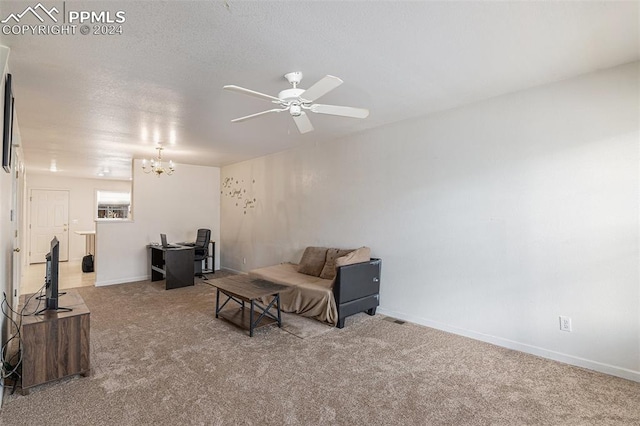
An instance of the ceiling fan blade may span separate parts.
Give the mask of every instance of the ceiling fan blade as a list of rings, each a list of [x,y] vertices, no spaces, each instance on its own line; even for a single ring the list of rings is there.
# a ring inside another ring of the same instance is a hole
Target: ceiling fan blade
[[[231,122],[240,122],[253,118],[266,114],[274,112],[280,112],[285,111],[288,109],[286,108],[282,109],[273,109],[264,111],[246,116],[238,118],[231,120]]]
[[[327,114],[347,117],[356,118],[364,118],[368,117],[369,113],[369,109],[358,108],[342,106],[328,105],[318,104],[314,104],[310,106],[310,110],[316,113]]]
[[[327,75],[324,77],[309,88],[300,95],[301,98],[307,101],[312,102],[334,89],[344,82],[338,77]]]
[[[235,92],[268,100],[281,102],[279,98],[258,92],[248,89],[234,85],[224,85],[223,89]]]
[[[300,112],[302,113],[298,116],[292,116],[296,125],[297,126],[299,131],[303,134],[314,130],[314,129],[308,117],[305,112]]]

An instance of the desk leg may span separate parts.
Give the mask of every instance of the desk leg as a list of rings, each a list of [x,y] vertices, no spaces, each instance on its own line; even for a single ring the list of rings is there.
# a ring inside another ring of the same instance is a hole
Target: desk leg
[[[95,256],[95,234],[88,234],[86,240],[86,248],[87,254],[90,254]]]
[[[213,273],[215,273],[215,261],[216,257],[215,256],[216,244],[217,243],[213,242],[212,247],[211,267],[212,274]]]
[[[219,304],[220,294],[220,290],[221,289],[217,288],[216,297],[216,306],[215,317],[217,318],[219,317],[218,312],[219,314]]]

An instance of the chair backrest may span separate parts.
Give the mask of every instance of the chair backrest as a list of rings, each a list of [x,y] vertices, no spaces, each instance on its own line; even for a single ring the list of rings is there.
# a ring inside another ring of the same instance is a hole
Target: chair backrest
[[[210,243],[211,231],[208,229],[198,229],[197,233],[197,237],[195,243],[195,248],[206,249],[208,249],[209,241]]]

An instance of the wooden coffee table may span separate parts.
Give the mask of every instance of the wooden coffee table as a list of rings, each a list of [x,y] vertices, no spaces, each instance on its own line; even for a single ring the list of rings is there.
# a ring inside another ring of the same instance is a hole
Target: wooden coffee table
[[[245,275],[214,279],[209,283],[217,288],[216,301],[216,318],[221,317],[242,328],[249,330],[250,337],[252,337],[254,329],[271,324],[277,323],[278,327],[282,327],[280,304],[280,292],[288,287],[259,279],[252,279]],[[257,301],[265,296],[273,296],[273,300],[265,307]],[[223,310],[227,303],[232,300],[239,304],[241,308]],[[221,293],[228,298],[221,304]],[[270,312],[275,305],[276,313]],[[250,307],[246,308],[245,303],[249,303]]]

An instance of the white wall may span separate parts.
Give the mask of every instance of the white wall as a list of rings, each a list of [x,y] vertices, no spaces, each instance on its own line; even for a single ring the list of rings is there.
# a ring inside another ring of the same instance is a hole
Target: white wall
[[[15,195],[12,186],[12,174],[6,172],[0,166],[0,290],[7,295],[8,303],[12,305],[13,283],[13,256],[15,223],[11,217],[11,210],[13,207],[13,200]],[[9,48],[4,46],[0,46],[0,101],[0,106],[4,105],[4,97],[5,77],[8,70],[7,63],[9,55]],[[10,326],[3,315],[0,315],[0,338],[2,345],[5,344],[10,334],[15,332]],[[0,160],[2,157],[1,151],[2,143],[2,137],[4,129],[3,112],[0,118]],[[3,399],[4,384],[4,380],[0,378],[0,406]],[[15,162],[12,162],[12,166],[15,166]],[[14,128],[18,127],[16,122]],[[4,111],[2,106],[0,111]]]
[[[29,197],[32,189],[52,189],[69,191],[69,261],[79,261],[86,253],[85,236],[76,234],[75,231],[95,230],[96,206],[96,190],[102,190],[126,192],[131,191],[131,182],[127,181],[100,179],[91,179],[57,176],[53,173],[41,174],[28,173],[27,178],[27,196]],[[30,208],[26,213],[27,223],[30,219]]]
[[[639,176],[639,63],[635,63],[413,120],[390,125],[330,143],[308,143],[299,148],[222,168],[222,177],[257,182],[250,187],[258,207],[244,215],[229,196],[222,196],[222,266],[242,271],[283,261],[298,261],[305,245],[348,247],[371,246],[373,255],[383,259],[380,312],[486,341],[640,381]],[[573,332],[560,332],[558,315],[572,317]]]
[[[197,228],[210,228],[212,233],[211,239],[216,241],[216,269],[219,269],[220,237],[220,169],[216,167],[208,167],[177,164],[174,175],[157,177],[141,171],[141,160],[134,160],[132,202],[133,221],[124,223],[114,222],[98,222],[96,242],[96,286],[121,283],[148,279],[150,275],[146,245],[152,242],[159,242],[160,233],[166,233],[169,241],[195,241]]]

